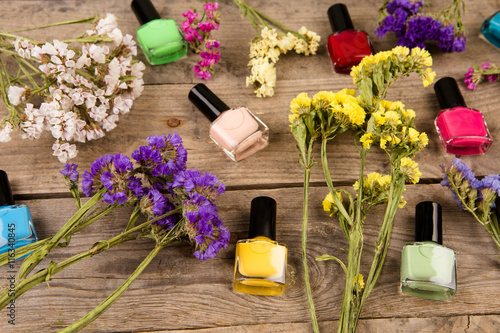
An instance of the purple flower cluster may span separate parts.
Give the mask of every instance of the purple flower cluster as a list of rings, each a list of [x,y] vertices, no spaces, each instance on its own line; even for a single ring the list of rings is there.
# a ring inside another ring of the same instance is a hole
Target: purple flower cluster
[[[63,170],[60,171],[60,173],[64,176],[68,178],[73,182],[77,182],[79,177],[79,174],[77,170],[76,172],[77,166],[78,165],[71,163],[66,163]]]
[[[466,39],[464,35],[454,31],[455,27],[450,24],[446,24],[439,20],[435,19],[430,16],[426,16],[420,13],[421,9],[426,5],[421,1],[413,2],[409,0],[394,0],[388,2],[385,9],[387,14],[374,32],[379,38],[383,38],[387,33],[393,31],[398,39],[397,45],[404,46],[411,48],[417,47],[424,48],[427,41],[435,41],[440,49],[446,52],[461,52],[465,50]]]
[[[121,154],[105,155],[99,158],[91,164],[90,171],[86,170],[82,176],[82,190],[86,196],[90,196],[104,188],[103,200],[110,205],[139,205],[140,210],[149,220],[154,219],[174,210],[180,213],[170,215],[154,222],[160,230],[169,231],[175,226],[180,224],[175,237],[184,237],[195,246],[195,257],[202,260],[214,257],[219,250],[227,247],[230,235],[228,230],[223,224],[218,215],[217,207],[214,202],[219,195],[225,192],[225,187],[215,175],[197,170],[186,169],[187,152],[183,146],[181,137],[177,134],[170,135],[152,136],[147,139],[148,145],[140,147],[131,154],[132,159],[136,165],[126,156]],[[67,164],[61,172],[64,176],[76,181],[78,177],[75,164]]]
[[[477,194],[474,200],[478,202],[483,201],[483,194],[485,190],[494,192],[498,195],[500,195],[500,175],[487,175],[480,180],[476,178],[474,172],[470,169],[466,163],[455,157],[449,167],[442,165],[441,166],[445,175],[441,184],[443,187],[447,187],[452,190],[452,194],[454,198],[463,210],[463,205],[457,196],[450,182],[450,177],[453,177],[453,182],[460,187],[464,191],[468,191],[469,189],[476,190]],[[490,206],[494,208],[494,199]]]
[[[467,88],[471,90],[475,90],[478,83],[480,83],[484,78],[490,82],[496,82],[498,79],[498,74],[484,74],[481,72],[496,69],[498,69],[497,65],[493,66],[488,62],[482,64],[480,68],[476,66],[469,68],[468,72],[464,76],[464,81]]]
[[[184,32],[185,39],[188,41],[190,47],[195,53],[199,53],[202,59],[192,68],[198,78],[209,80],[214,71],[213,66],[219,62],[220,58],[220,52],[218,51],[220,47],[220,42],[211,39],[210,35],[213,30],[218,30],[220,22],[220,16],[217,12],[218,7],[218,3],[204,3],[204,16],[199,20],[196,11],[190,10],[182,14],[187,19],[182,23],[181,27]]]
[[[214,175],[208,172],[202,173],[197,170],[186,170],[175,175],[174,181],[171,186],[173,191],[178,195],[183,198],[184,213],[187,221],[185,229],[188,237],[194,244],[196,250],[194,254],[199,260],[205,260],[216,255],[219,250],[226,247],[229,241],[230,234],[228,229],[224,226],[218,215],[217,206],[212,202],[216,197],[225,192],[225,188],[224,184],[219,182],[218,178]]]

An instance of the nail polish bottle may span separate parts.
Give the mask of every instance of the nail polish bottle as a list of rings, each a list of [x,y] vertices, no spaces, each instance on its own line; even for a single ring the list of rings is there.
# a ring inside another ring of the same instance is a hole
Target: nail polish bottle
[[[235,162],[243,159],[268,145],[269,131],[267,126],[248,109],[245,107],[230,108],[221,100],[205,85],[200,83],[193,87],[188,95],[189,100],[212,122],[210,126],[209,133],[212,140]]]
[[[15,204],[6,171],[0,170],[0,253],[9,253],[9,258],[14,259],[15,257],[15,249],[16,249],[37,241],[37,238],[30,212],[27,206],[23,204],[17,205]]]
[[[429,201],[419,203],[416,207],[415,226],[415,242],[406,244],[403,249],[401,263],[401,289],[403,293],[423,298],[435,300],[449,300],[455,295],[456,289],[456,256],[455,251],[442,245],[442,213],[441,206],[437,203]]]
[[[131,7],[141,25],[137,30],[137,38],[138,42],[150,64],[155,65],[165,64],[179,59],[187,54],[188,46],[183,36],[176,23],[173,19],[162,19],[150,0],[132,0]]]
[[[486,152],[493,141],[493,139],[489,132],[487,125],[481,112],[474,109],[467,108],[455,79],[450,77],[443,77],[435,83],[434,88],[441,110],[435,120],[435,126],[444,149],[447,153],[458,155],[468,155],[481,154]]]
[[[249,239],[239,240],[236,245],[234,281],[233,286],[234,290],[239,292],[257,295],[280,295],[284,293],[286,284],[287,246],[275,241],[276,211],[276,201],[270,197],[262,196],[253,199],[251,203],[251,208],[249,232]]]
[[[338,3],[331,6],[327,12],[331,27],[333,32],[328,39],[327,48],[332,62],[334,66],[334,70],[338,73],[349,74],[352,67],[358,65],[363,58],[372,54],[373,50],[369,37],[366,32],[355,30],[346,5]]]
[[[497,12],[485,20],[481,28],[481,35],[489,42],[498,48],[500,48],[500,11]]]

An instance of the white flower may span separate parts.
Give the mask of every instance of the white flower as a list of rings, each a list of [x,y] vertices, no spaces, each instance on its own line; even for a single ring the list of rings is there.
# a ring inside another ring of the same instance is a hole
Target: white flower
[[[52,155],[58,157],[58,158],[61,163],[66,163],[68,159],[73,159],[71,158],[77,157],[76,156],[78,152],[76,149],[76,145],[72,144],[66,143],[61,144],[59,140],[56,140],[52,147],[53,151]]]
[[[3,127],[0,131],[0,142],[4,142],[3,143],[10,141],[12,139],[10,135],[11,132],[12,134],[13,128],[12,123],[6,122],[4,128]]]
[[[106,34],[113,40],[113,45],[116,46],[120,45],[123,39],[123,35],[120,29],[116,28],[110,32]]]
[[[105,46],[101,47],[95,44],[91,44],[89,48],[88,49],[89,54],[92,59],[98,63],[105,63],[106,59],[106,55],[108,54],[109,50],[110,49]]]
[[[109,116],[103,120],[103,129],[107,131],[111,131],[113,129],[117,126],[116,122],[117,122],[119,118],[118,115],[114,114]]]
[[[13,43],[16,51],[20,56],[24,58],[29,59],[31,58],[31,51],[34,47],[34,45],[30,43],[27,39],[23,38],[17,38]]]
[[[22,122],[20,126],[22,131],[25,132],[20,136],[24,139],[37,139],[40,137],[44,127],[45,116],[37,109],[33,107],[33,104],[27,102],[24,112],[24,122]]]
[[[114,106],[113,109],[113,113],[116,114],[120,114],[118,113],[124,114],[129,112],[131,107],[133,103],[133,100],[129,98],[122,98],[122,96],[117,96],[113,101]]]
[[[7,96],[10,103],[15,106],[19,105],[22,102],[26,100],[26,95],[29,94],[29,88],[27,87],[9,86],[7,90]]]

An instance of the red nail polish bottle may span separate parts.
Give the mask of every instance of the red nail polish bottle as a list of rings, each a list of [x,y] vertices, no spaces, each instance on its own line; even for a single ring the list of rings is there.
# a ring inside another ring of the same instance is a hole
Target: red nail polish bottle
[[[328,16],[333,32],[328,39],[328,51],[336,72],[339,73],[349,74],[351,70],[352,66],[358,65],[363,58],[372,54],[373,52],[369,36],[363,31],[354,30],[354,29],[347,7],[343,4],[339,3],[331,6],[328,10]]]
[[[472,155],[485,153],[488,149],[493,141],[488,129],[487,125],[481,112],[477,110],[468,108],[461,94],[457,83],[455,79],[450,77],[443,77],[435,83],[434,88],[441,110],[435,120],[435,126],[442,144],[445,152],[457,155]]]

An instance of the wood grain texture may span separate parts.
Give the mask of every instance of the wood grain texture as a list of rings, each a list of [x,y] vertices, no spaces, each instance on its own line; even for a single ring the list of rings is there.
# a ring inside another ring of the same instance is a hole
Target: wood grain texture
[[[253,30],[232,2],[221,3],[222,25],[214,36],[221,41],[222,60],[208,86],[230,106],[246,105],[271,128],[270,146],[252,157],[237,163],[230,161],[208,137],[209,122],[187,99],[188,91],[199,81],[191,71],[198,58],[193,55],[164,66],[147,66],[144,77],[146,85],[142,96],[136,100],[130,113],[121,117],[117,128],[98,141],[78,145],[79,155],[74,161],[83,169],[102,154],[117,153],[129,154],[154,134],[180,133],[189,155],[188,166],[215,173],[229,189],[219,200],[219,214],[232,233],[230,247],[208,262],[198,262],[187,245],[172,246],[162,251],[119,301],[87,328],[85,332],[195,332],[199,333],[254,332],[312,332],[304,288],[300,250],[302,214],[302,171],[298,162],[298,153],[288,125],[289,102],[302,91],[312,95],[319,91],[353,88],[351,76],[334,74],[326,48],[326,39],[331,32],[326,13],[332,1],[280,1],[248,0],[252,4],[295,31],[303,25],[323,36],[317,56],[306,57],[292,54],[283,55],[276,66],[278,79],[274,97],[261,99],[255,97],[250,87],[245,87],[249,42],[254,36]],[[411,76],[400,81],[390,90],[389,99],[399,100],[417,112],[416,127],[429,134],[429,146],[415,157],[423,174],[420,185],[409,185],[404,195],[407,205],[397,213],[389,253],[380,279],[364,308],[358,332],[498,332],[500,309],[499,297],[500,265],[499,252],[485,230],[466,213],[459,211],[449,192],[438,185],[442,177],[440,164],[450,162],[453,156],[444,153],[433,125],[439,106],[432,87],[424,89],[418,77]],[[39,285],[16,301],[16,328],[7,325],[7,310],[0,311],[0,332],[56,332],[85,314],[103,300],[127,278],[152,248],[151,241],[141,240],[124,244],[73,266],[59,274],[47,284]],[[16,138],[0,146],[0,168],[7,171],[18,202],[29,204],[40,239],[53,235],[76,209],[59,172],[62,166],[51,154],[52,138],[46,133],[40,140],[26,141]],[[423,200],[435,200],[443,206],[444,244],[458,252],[458,291],[453,301],[439,302],[410,297],[399,292],[400,254],[405,242],[413,240],[414,205]],[[278,201],[278,240],[289,246],[288,288],[284,296],[262,297],[236,293],[232,289],[235,242],[246,237],[251,199],[260,195],[269,195]],[[322,211],[321,202],[327,191],[320,168],[316,166],[312,173],[308,251],[311,280],[321,332],[336,330],[344,280],[342,270],[333,262],[316,262],[315,257],[328,253],[345,260],[347,243],[339,225]],[[437,77],[451,76],[457,79],[468,106],[482,111],[495,140],[500,129],[498,83],[482,84],[474,92],[466,90],[461,78],[470,66],[488,61],[500,63],[500,51],[477,37],[483,20],[500,7],[497,0],[467,0],[464,22],[468,31],[467,50],[459,54],[445,54],[430,45]],[[1,1],[0,26],[6,31],[90,16],[96,13],[115,13],[122,32],[134,35],[139,25],[130,8],[130,0]],[[55,250],[42,264],[60,260],[89,248],[94,242],[112,237],[123,230],[131,211],[123,208],[74,236],[69,247]],[[330,145],[328,154],[335,184],[346,188],[357,178],[359,163],[352,136],[345,134]],[[393,35],[381,40],[374,37],[377,7],[383,1],[358,0],[347,3],[355,27],[371,34],[375,50],[388,50],[396,44]],[[500,146],[495,141],[486,155],[463,157],[478,175],[499,173]],[[363,267],[368,268],[383,210],[376,208],[366,220]],[[160,15],[182,21],[181,13],[192,7],[201,7],[201,1],[153,1]],[[82,27],[71,26],[30,32],[30,36],[41,39],[68,38],[80,34]],[[372,149],[365,172],[387,172],[386,158],[382,152]],[[0,286],[6,286],[7,267],[0,267]],[[6,113],[0,104],[0,116]],[[146,61],[140,50],[139,59]],[[432,9],[445,5],[439,2]]]
[[[104,315],[89,326],[87,332],[127,332],[165,330],[200,330],[208,328],[241,332],[278,332],[292,330],[299,332],[310,332],[300,253],[301,207],[301,189],[280,189],[276,190],[250,190],[232,191],[220,197],[219,206],[221,217],[232,233],[230,246],[219,253],[217,258],[204,262],[196,261],[188,245],[173,246],[163,250],[131,287]],[[391,245],[383,272],[363,311],[360,332],[378,332],[388,325],[396,332],[423,332],[430,327],[432,332],[451,332],[467,326],[469,316],[482,315],[474,322],[477,327],[496,324],[492,320],[499,314],[500,302],[497,295],[500,278],[498,251],[486,231],[467,214],[458,210],[450,194],[438,185],[409,186],[405,194],[409,204],[397,212]],[[126,279],[152,248],[152,243],[146,240],[127,243],[74,265],[57,275],[50,283],[38,286],[19,298],[16,304],[17,329],[55,332],[93,308]],[[444,245],[457,250],[458,291],[453,301],[439,302],[421,299],[401,294],[399,290],[399,271],[401,250],[405,243],[413,239],[413,207],[421,200],[435,200],[443,205]],[[278,204],[278,224],[277,239],[289,246],[288,287],[284,296],[262,297],[236,293],[232,289],[232,277],[234,266],[234,246],[238,239],[247,237],[250,199],[258,195],[267,195],[276,199]],[[326,191],[325,187],[314,187],[311,192],[311,199],[308,255],[313,293],[319,319],[326,332],[336,326],[342,294],[343,274],[338,265],[332,262],[316,262],[314,258],[326,253],[335,255],[345,261],[347,243],[338,224],[322,212],[321,201]],[[69,247],[55,250],[45,262],[58,261],[87,249],[96,241],[110,238],[124,228],[130,212],[123,208],[74,236]],[[71,216],[73,204],[71,199],[45,199],[27,202],[33,214],[39,235],[43,238],[53,234]],[[377,210],[366,220],[364,256],[362,266],[368,268],[381,212]],[[0,267],[0,276],[7,276],[6,267]]]
[[[330,29],[326,13],[331,2],[316,0],[303,7],[299,1],[291,1],[286,6],[279,2],[256,1],[252,3],[295,30],[304,25],[323,36],[317,56],[306,57],[294,54],[283,55],[277,65],[278,79],[274,97],[261,99],[255,97],[250,87],[246,87],[248,41],[253,38],[253,29],[239,14],[237,8],[232,3],[221,4],[222,26],[214,35],[222,42],[222,60],[213,79],[206,84],[230,106],[246,105],[271,128],[270,146],[258,154],[237,164],[229,161],[207,136],[209,122],[187,99],[188,91],[199,81],[190,70],[198,58],[193,54],[179,61],[162,66],[148,66],[144,76],[146,86],[143,95],[135,102],[131,112],[121,117],[117,128],[98,141],[77,145],[80,152],[74,162],[84,168],[104,153],[129,153],[145,142],[146,136],[177,132],[182,135],[189,153],[189,167],[204,168],[219,175],[229,186],[278,187],[285,184],[296,185],[301,182],[298,155],[288,124],[289,103],[297,94],[304,91],[311,95],[321,90],[337,91],[347,87],[353,88],[351,76],[334,74],[326,49],[326,42]],[[500,126],[500,118],[495,116],[497,105],[496,92],[498,88],[496,84],[483,84],[474,92],[466,90],[462,81],[463,75],[471,65],[487,61],[500,62],[500,54],[497,49],[478,38],[480,25],[495,6],[486,0],[483,7],[476,2],[465,1],[469,9],[463,20],[468,31],[467,51],[457,54],[445,54],[431,46],[437,78],[450,75],[458,80],[468,106],[482,110],[494,137]],[[14,191],[19,195],[45,195],[51,193],[64,194],[66,190],[58,174],[61,165],[51,154],[52,138],[46,133],[40,140],[27,141],[16,138],[10,142],[2,145],[0,167],[9,173]],[[43,1],[16,1],[8,4],[10,10],[0,12],[0,20],[5,30],[25,28],[29,26],[89,16],[95,13],[111,12],[116,15],[122,32],[134,35],[138,24],[129,6],[129,1],[81,1],[68,0],[59,2]],[[442,176],[439,165],[450,161],[452,157],[444,153],[432,123],[439,109],[432,87],[424,89],[419,79],[412,76],[399,81],[390,92],[389,99],[402,101],[417,112],[416,124],[418,129],[429,134],[430,142],[428,147],[415,157],[421,164],[424,181],[434,182]],[[336,181],[351,183],[357,176],[357,169],[350,166],[357,161],[352,137],[344,135],[329,149]],[[372,34],[377,13],[372,1],[353,1],[349,6],[352,19],[357,28],[365,30]],[[491,156],[500,156],[500,148],[495,142],[487,155],[464,158],[479,175],[498,173],[496,162]],[[159,13],[180,21],[182,11],[201,4],[192,0],[179,2],[157,3]],[[43,39],[70,37],[79,33],[82,28],[77,26],[54,28],[32,33]],[[373,149],[368,171],[384,171],[385,156]],[[395,43],[393,35],[383,40],[372,38],[376,50],[389,50]],[[312,174],[312,182],[319,182],[323,179],[320,171]],[[7,111],[0,105],[0,115]],[[145,61],[141,52],[139,58]],[[13,17],[24,18],[17,21]]]

